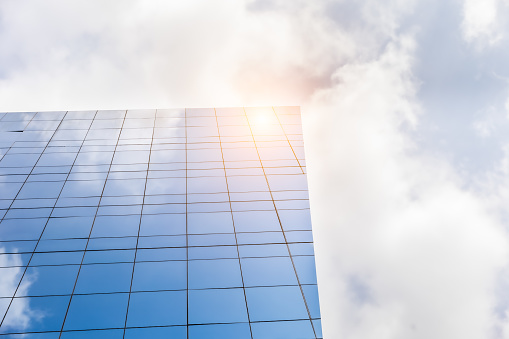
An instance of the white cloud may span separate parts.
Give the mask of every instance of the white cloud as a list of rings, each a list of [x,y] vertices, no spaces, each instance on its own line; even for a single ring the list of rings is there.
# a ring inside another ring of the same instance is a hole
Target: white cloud
[[[321,300],[324,316],[324,330],[327,338],[486,338],[494,330],[497,280],[499,273],[507,264],[508,246],[506,233],[483,200],[463,188],[459,176],[443,159],[432,158],[421,153],[400,127],[405,124],[415,125],[420,111],[415,99],[416,83],[412,76],[414,50],[412,38],[403,36],[390,44],[379,58],[370,62],[344,66],[335,73],[335,86],[318,94],[308,109],[307,155],[309,163],[311,200],[316,236],[319,282],[322,294],[328,296]],[[361,293],[370,297],[358,299],[359,288],[351,284],[352,278],[362,284]],[[328,128],[322,125],[326,119]]]
[[[324,7],[306,3],[295,4],[287,8],[247,9],[244,1],[195,1],[181,5],[170,4],[166,1],[142,1],[116,2],[104,8],[84,1],[72,4],[53,1],[59,8],[58,12],[53,11],[53,6],[37,1],[25,8],[10,2],[0,4],[0,12],[6,23],[0,38],[0,44],[11,47],[0,51],[5,76],[0,81],[3,109],[67,109],[69,105],[81,109],[137,107],[163,107],[213,105],[295,103],[311,93],[314,87],[323,85],[338,63],[353,55],[356,44],[351,38],[333,26],[333,22],[323,19]]]
[[[493,45],[500,41],[503,36],[501,27],[499,14],[500,8],[504,3],[500,0],[464,0],[463,5],[463,16],[462,29],[465,40],[469,42],[476,42],[482,45]]]

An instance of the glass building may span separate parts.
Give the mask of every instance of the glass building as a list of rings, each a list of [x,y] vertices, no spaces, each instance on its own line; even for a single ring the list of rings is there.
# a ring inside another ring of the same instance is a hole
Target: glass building
[[[190,109],[13,113],[0,113],[0,338],[192,338],[314,339],[322,337],[299,107]]]

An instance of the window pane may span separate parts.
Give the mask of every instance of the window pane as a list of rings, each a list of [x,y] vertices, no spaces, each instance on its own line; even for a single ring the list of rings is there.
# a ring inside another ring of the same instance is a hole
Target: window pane
[[[247,312],[243,289],[213,289],[209,290],[189,290],[189,322],[193,324],[216,323],[247,322]]]
[[[5,318],[0,332],[6,332],[39,331],[59,331],[62,325],[69,301],[70,296],[50,296],[52,297],[22,298],[14,298]],[[23,314],[28,308],[37,314],[44,314],[43,318],[38,319],[26,318],[20,318],[20,313]],[[28,320],[34,320],[28,322],[28,327],[25,321]]]
[[[245,339],[251,339],[251,336],[249,324],[245,323],[239,323],[237,324],[224,324],[204,325],[200,325],[190,326],[189,331],[189,339],[201,339],[205,338],[210,339],[222,339],[226,338]]]
[[[297,281],[294,269],[290,257],[271,257],[269,258],[245,258],[241,259],[243,273],[245,285],[246,287],[253,286],[265,286],[288,285],[297,285]]]
[[[107,328],[123,327],[125,322],[128,294],[107,294],[85,295],[74,295],[72,299],[64,326],[64,330],[98,329]]]
[[[23,279],[30,286],[26,289],[19,289],[15,296],[33,296],[56,295],[60,295],[71,294],[77,275],[79,267],[78,265],[69,265],[65,266],[51,266],[29,267],[28,268]],[[54,278],[58,276],[58,280]]]
[[[94,330],[80,331],[62,332],[62,336],[59,338],[68,339],[84,339],[88,338],[101,339],[123,339],[123,330],[118,329],[116,330]],[[57,337],[58,339],[58,332]]]
[[[308,316],[301,292],[298,286],[281,286],[279,287],[265,287],[247,288],[246,293],[251,321],[291,320],[296,319],[306,319]]]
[[[186,289],[187,283],[187,265],[185,261],[169,261],[165,262],[140,262],[135,265],[132,290],[135,291],[173,290]]]
[[[215,288],[242,287],[242,281],[239,262],[238,259],[218,259],[214,260],[195,260],[189,261],[189,288],[192,289]]]
[[[185,325],[187,322],[187,314],[186,309],[187,299],[185,291],[166,291],[164,292],[147,292],[133,293],[131,296],[127,321],[127,326],[134,327],[154,326],[175,325]]]
[[[93,293],[116,292],[129,292],[133,266],[132,264],[93,264],[91,265],[83,265],[81,268],[79,277],[76,284],[75,293]]]
[[[310,320],[304,321],[290,321],[270,322],[252,323],[253,339],[277,339],[281,338],[310,339],[316,338]]]
[[[187,339],[187,326],[174,326],[170,327],[134,328],[127,329],[125,335],[125,339],[134,339],[157,338],[185,339]]]

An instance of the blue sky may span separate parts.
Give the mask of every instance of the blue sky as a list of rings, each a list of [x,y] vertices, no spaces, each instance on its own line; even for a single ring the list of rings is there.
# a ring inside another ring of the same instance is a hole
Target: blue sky
[[[216,106],[302,105],[324,330],[328,338],[504,338],[509,336],[509,300],[507,293],[509,258],[507,199],[509,195],[509,92],[508,45],[509,5],[504,0],[404,1],[238,1],[190,1],[169,3],[165,1],[78,1],[72,2],[54,1],[1,1],[0,7],[0,111],[22,111]]]

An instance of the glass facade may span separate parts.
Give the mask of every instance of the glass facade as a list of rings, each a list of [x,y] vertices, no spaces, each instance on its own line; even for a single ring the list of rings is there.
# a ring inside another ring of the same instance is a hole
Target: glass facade
[[[310,339],[322,338],[299,107],[233,108],[15,113],[0,113],[0,338],[211,338]]]

